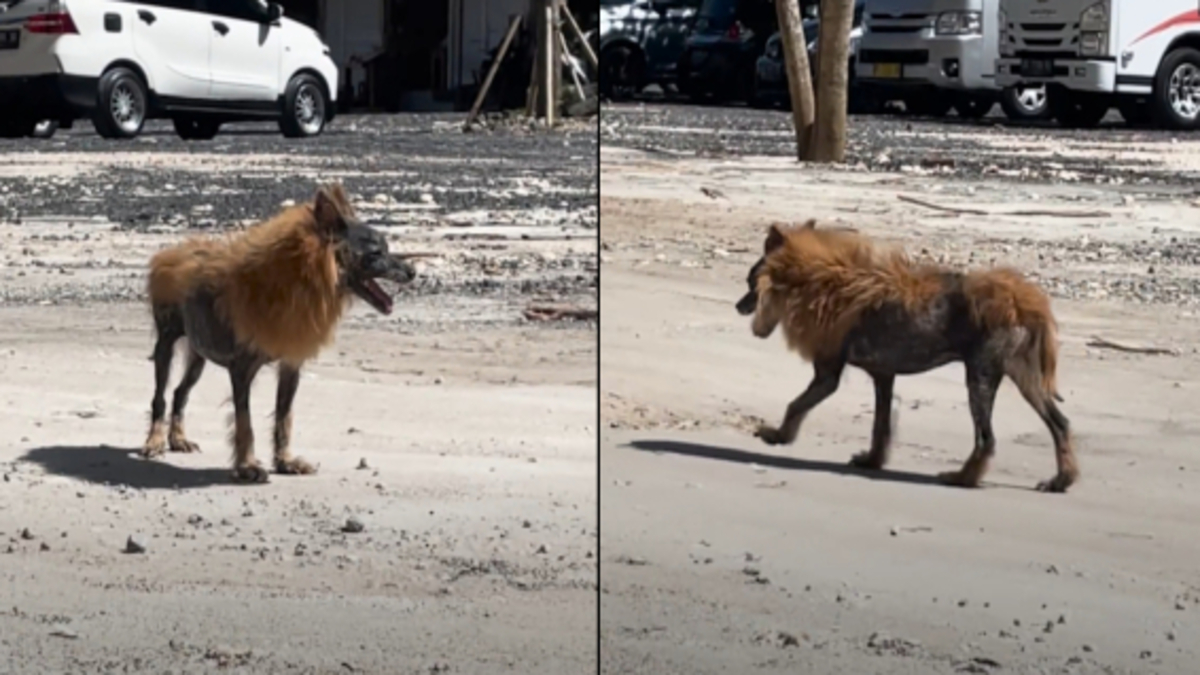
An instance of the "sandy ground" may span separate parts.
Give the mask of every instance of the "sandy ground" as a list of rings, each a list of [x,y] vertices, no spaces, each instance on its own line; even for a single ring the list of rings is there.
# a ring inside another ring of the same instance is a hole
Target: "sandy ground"
[[[601,664],[604,673],[1181,673],[1194,669],[1200,604],[1194,564],[1200,549],[1194,534],[1200,487],[1195,438],[1200,426],[1195,399],[1200,366],[1193,294],[1164,292],[1195,277],[1195,259],[1177,252],[1196,245],[1196,209],[1185,198],[1123,197],[1085,184],[1034,185],[980,176],[956,179],[902,172],[800,168],[784,158],[686,156],[603,147],[602,156],[601,504]],[[1030,489],[1055,470],[1049,434],[1009,382],[999,392],[994,419],[999,449],[983,489],[966,491],[935,485],[934,474],[959,466],[971,450],[972,430],[960,363],[897,381],[898,434],[889,468],[876,474],[851,470],[846,461],[869,443],[873,396],[866,374],[848,371],[838,392],[809,416],[794,446],[770,449],[749,434],[757,419],[778,423],[787,403],[807,385],[812,369],[786,350],[779,336],[758,341],[734,308],[769,221],[813,218],[846,223],[951,265],[1014,263],[1050,287],[1061,326],[1060,386],[1076,438],[1083,479],[1066,495],[1044,495]],[[1086,346],[1093,334],[1131,345],[1153,345],[1173,350],[1171,355],[1130,354]],[[897,200],[897,192],[990,214],[953,216]],[[1023,208],[1106,211],[1089,218],[996,215]]]
[[[444,256],[421,263],[419,280],[386,318],[356,304],[333,345],[308,367],[297,397],[294,446],[321,470],[312,477],[274,476],[266,486],[232,484],[227,434],[229,380],[224,370],[210,366],[190,399],[187,430],[204,452],[147,463],[135,455],[145,436],[152,386],[151,325],[139,298],[148,253],[190,231],[170,213],[214,214],[221,221],[274,210],[284,197],[304,199],[322,171],[301,160],[291,163],[290,188],[258,193],[247,179],[255,160],[223,157],[221,166],[194,165],[172,174],[167,196],[123,189],[90,219],[84,206],[37,198],[16,179],[0,181],[20,218],[0,216],[0,620],[0,673],[510,673],[556,675],[594,671],[597,658],[596,324],[524,321],[521,309],[542,300],[595,305],[595,226],[571,217],[539,227],[537,202],[505,206],[464,197],[456,208],[481,208],[485,217],[467,229],[447,224],[454,209],[438,209],[423,218],[388,218],[386,212],[411,213],[370,189],[391,179],[365,164],[347,184],[360,208],[402,250],[434,251]],[[94,188],[112,168],[100,154],[75,159],[64,152],[58,167],[35,155],[4,155],[5,172],[24,177],[52,165],[55,173]],[[269,456],[275,372],[260,374],[251,399],[260,458]],[[110,163],[139,165],[138,176],[112,179],[145,183],[153,168],[117,150]],[[523,169],[498,161],[494,180]],[[137,224],[139,209],[170,216]],[[253,152],[254,137],[235,136],[232,142]],[[125,552],[131,536],[145,552]],[[52,189],[68,194],[72,184],[58,181]],[[541,189],[554,192],[555,182],[543,176]]]

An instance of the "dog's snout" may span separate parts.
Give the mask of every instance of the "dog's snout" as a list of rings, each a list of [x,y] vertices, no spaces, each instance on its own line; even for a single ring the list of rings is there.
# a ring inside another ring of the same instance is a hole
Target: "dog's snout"
[[[754,313],[757,303],[757,298],[755,293],[751,292],[743,296],[736,304],[736,308],[740,315],[746,316]]]

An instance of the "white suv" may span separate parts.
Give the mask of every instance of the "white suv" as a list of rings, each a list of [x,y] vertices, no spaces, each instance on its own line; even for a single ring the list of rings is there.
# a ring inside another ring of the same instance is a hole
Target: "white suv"
[[[147,118],[170,118],[183,139],[211,139],[223,122],[276,119],[285,137],[318,136],[335,114],[338,71],[318,33],[305,25],[283,17],[280,5],[259,0],[0,0],[0,139],[33,135],[36,125],[48,119],[68,127],[77,118],[90,117],[99,133],[106,138],[133,138],[139,134]]]

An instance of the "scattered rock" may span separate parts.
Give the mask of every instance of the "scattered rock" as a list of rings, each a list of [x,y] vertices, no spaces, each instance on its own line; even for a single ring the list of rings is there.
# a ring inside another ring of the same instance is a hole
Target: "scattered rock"
[[[351,515],[345,522],[341,529],[346,533],[362,533],[365,529],[365,525],[357,518]]]
[[[128,554],[142,554],[146,552],[146,547],[140,536],[136,535],[130,535],[126,541],[124,552]]]

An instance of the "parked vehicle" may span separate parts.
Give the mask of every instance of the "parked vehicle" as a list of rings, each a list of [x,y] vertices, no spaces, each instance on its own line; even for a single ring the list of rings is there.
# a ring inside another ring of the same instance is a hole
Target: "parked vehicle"
[[[777,27],[776,11],[772,0],[702,0],[693,29],[685,42],[685,47],[678,66],[678,84],[680,91],[694,100],[749,101],[753,92],[753,84],[757,59],[763,53],[767,40]]]
[[[783,55],[782,38],[777,31],[767,41],[763,53],[756,62],[751,103],[757,107],[765,107],[779,105],[790,106],[790,99]],[[879,107],[874,100],[867,97],[857,85],[855,74],[855,55],[862,32],[862,21],[866,0],[856,0],[849,46],[850,57],[848,69],[849,84],[848,103],[850,111],[856,113],[867,113],[876,111]],[[819,18],[803,20],[803,28],[814,85],[816,81],[817,45],[819,29]]]
[[[685,39],[702,0],[601,0],[598,51],[601,68],[600,78],[602,95],[610,99],[626,98],[640,92],[649,85],[671,86],[675,84],[677,64],[684,48]]]
[[[276,120],[287,137],[318,136],[334,115],[338,76],[328,48],[312,28],[283,17],[280,5],[256,0],[14,0],[0,16],[0,137],[30,136],[45,119],[67,126],[77,118],[90,117],[99,133],[106,138],[136,138],[148,118],[171,118],[178,134],[185,139],[212,139],[223,123],[244,120]]]
[[[1051,4],[1040,0],[1000,0],[1001,46],[997,69],[997,80],[1010,84],[1042,83],[1048,87],[1051,113],[1063,126],[1088,127],[1096,126],[1112,107],[1117,107],[1127,122],[1184,130],[1200,129],[1200,27],[1195,0],[1059,0]]]
[[[999,38],[998,13],[1000,0],[867,0],[866,16],[855,73],[862,86],[875,92],[878,98],[904,101],[906,110],[920,115],[941,116],[954,109],[960,117],[976,119],[984,116],[999,102],[1008,118],[1016,120],[1040,119],[1048,115],[1044,87],[1016,85],[1002,90],[996,81],[995,70]]]

